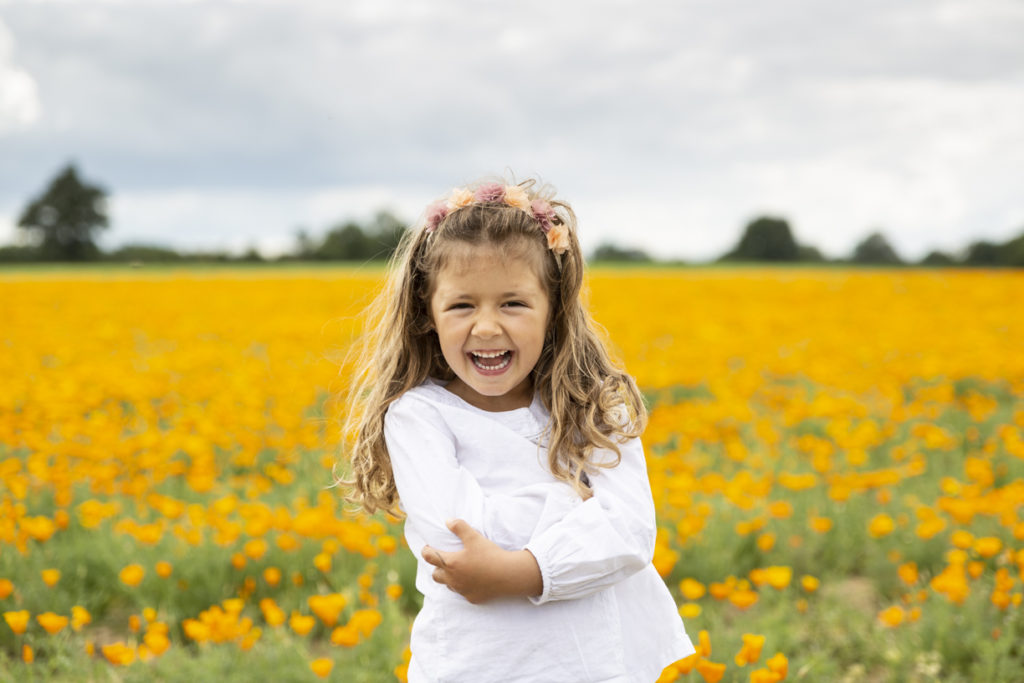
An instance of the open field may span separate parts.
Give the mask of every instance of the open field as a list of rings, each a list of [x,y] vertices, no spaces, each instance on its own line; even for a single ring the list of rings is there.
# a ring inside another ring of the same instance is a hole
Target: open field
[[[650,401],[651,419],[645,440],[661,530],[655,562],[673,593],[700,654],[666,669],[661,681],[1021,681],[1024,656],[1024,272],[692,268],[683,270],[596,270],[590,279],[592,310]],[[174,269],[0,270],[0,681],[254,681],[403,681],[409,626],[418,606],[411,559],[397,523],[346,512],[330,471],[341,448],[333,397],[345,384],[344,352],[358,330],[357,315],[380,280],[376,268]]]

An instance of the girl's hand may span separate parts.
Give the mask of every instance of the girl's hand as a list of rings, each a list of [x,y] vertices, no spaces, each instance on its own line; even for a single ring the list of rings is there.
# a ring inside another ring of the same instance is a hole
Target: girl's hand
[[[460,518],[448,522],[447,527],[463,542],[463,551],[442,552],[426,545],[421,554],[428,563],[436,567],[433,573],[433,579],[466,598],[470,603],[479,604],[501,597],[520,597],[539,596],[543,589],[541,573],[535,558],[528,550],[506,551],[485,537]]]

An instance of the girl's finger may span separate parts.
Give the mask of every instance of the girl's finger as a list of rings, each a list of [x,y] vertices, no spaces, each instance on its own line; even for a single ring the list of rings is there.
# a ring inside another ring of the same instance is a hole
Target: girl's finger
[[[429,546],[425,546],[422,551],[421,554],[425,561],[432,565],[439,567],[444,567],[445,563],[443,558],[440,553]]]
[[[438,568],[432,573],[432,577],[434,581],[443,585],[447,585],[445,578],[444,569]]]

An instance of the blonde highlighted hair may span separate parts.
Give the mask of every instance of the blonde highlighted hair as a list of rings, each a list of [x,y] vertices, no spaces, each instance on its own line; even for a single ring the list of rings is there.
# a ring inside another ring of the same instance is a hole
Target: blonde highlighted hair
[[[591,494],[587,472],[619,464],[618,444],[642,434],[648,416],[634,380],[614,363],[581,300],[584,264],[576,232],[576,216],[568,204],[554,198],[552,189],[530,180],[517,183],[530,199],[546,200],[554,212],[554,223],[567,231],[569,246],[561,255],[548,248],[546,234],[530,212],[499,202],[477,202],[452,210],[428,230],[422,224],[406,233],[390,263],[384,287],[366,311],[363,337],[351,356],[353,374],[347,396],[344,431],[351,477],[340,482],[349,488],[348,500],[372,513],[378,509],[397,514],[398,495],[384,436],[384,417],[391,402],[430,377],[449,381],[455,376],[443,357],[430,317],[430,302],[439,272],[455,258],[464,257],[466,246],[485,246],[495,249],[505,258],[522,258],[530,262],[549,295],[550,317],[541,356],[532,372],[533,387],[551,416],[546,432],[550,471],[586,498]],[[611,450],[617,457],[612,461],[595,462],[591,455],[598,448]]]

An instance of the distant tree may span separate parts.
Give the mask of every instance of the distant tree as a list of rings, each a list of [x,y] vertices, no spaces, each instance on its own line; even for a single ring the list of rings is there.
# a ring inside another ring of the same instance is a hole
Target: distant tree
[[[265,260],[261,253],[257,249],[255,246],[249,246],[247,250],[237,259],[244,262],[264,262]]]
[[[296,246],[295,257],[302,259],[310,258],[315,251],[316,245],[306,229],[300,227],[295,234],[295,240]]]
[[[723,256],[721,260],[756,261],[797,261],[800,255],[798,246],[787,221],[779,217],[762,216],[748,223],[738,244],[733,250]]]
[[[955,265],[957,263],[951,254],[938,250],[933,250],[926,255],[920,262],[921,265],[942,267]]]
[[[360,226],[354,222],[348,222],[330,230],[314,253],[315,258],[327,260],[338,260],[361,261],[368,260],[373,248],[371,243]]]
[[[173,249],[161,246],[138,244],[127,244],[111,252],[108,257],[113,261],[144,262],[175,262],[183,260],[183,256]]]
[[[903,264],[902,260],[881,232],[874,232],[856,246],[850,259],[853,263],[876,265],[894,265]]]
[[[805,245],[799,245],[798,248],[799,261],[804,262],[824,262],[827,260],[821,252],[816,247]]]
[[[364,261],[389,259],[397,248],[406,230],[405,225],[388,211],[380,211],[365,228],[354,221],[348,221],[330,230],[319,245],[307,253],[314,259],[327,260]]]
[[[33,241],[38,244],[42,258],[62,260],[83,260],[95,258],[100,254],[94,242],[94,233],[108,227],[109,221],[106,212],[106,193],[104,189],[81,180],[73,164],[68,164],[51,182],[39,197],[32,199],[19,218],[18,227],[30,234]]]
[[[963,261],[965,265],[980,266],[993,266],[1000,265],[1000,246],[990,241],[980,240],[971,243],[968,247]]]
[[[26,263],[40,260],[40,252],[37,247],[28,245],[4,245],[0,247],[0,263]]]
[[[1024,231],[1017,237],[1012,239],[1003,245],[1002,251],[1003,255],[1003,262],[1007,265],[1018,267],[1024,267]]]
[[[593,253],[591,257],[591,261],[602,262],[632,262],[636,263],[645,262],[651,262],[653,259],[645,251],[634,248],[626,248],[607,242],[598,246]]]
[[[407,229],[404,223],[388,211],[379,211],[366,229],[371,243],[376,249],[371,258],[384,260],[389,259],[397,249]]]

